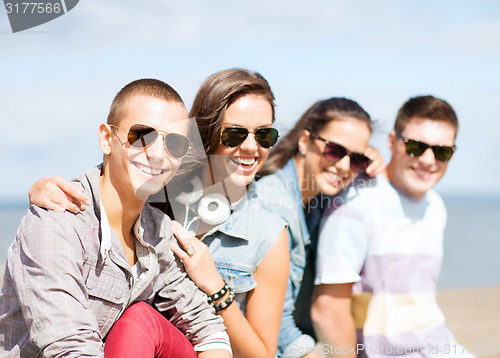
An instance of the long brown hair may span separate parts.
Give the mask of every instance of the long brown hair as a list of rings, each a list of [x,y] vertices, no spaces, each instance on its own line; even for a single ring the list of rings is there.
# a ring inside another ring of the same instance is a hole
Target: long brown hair
[[[217,149],[220,142],[220,134],[225,112],[229,106],[244,95],[255,94],[264,96],[272,108],[272,115],[273,123],[275,118],[274,101],[274,95],[266,79],[258,73],[243,69],[232,69],[218,72],[212,75],[203,82],[195,98],[190,113],[190,117],[195,117],[197,122],[201,138],[207,155],[213,154]]]
[[[205,152],[207,156],[214,153],[220,144],[220,134],[225,112],[230,105],[243,96],[251,94],[262,95],[269,103],[272,109],[272,119],[274,123],[275,115],[274,95],[266,79],[258,73],[243,69],[231,69],[218,72],[207,78],[203,83],[197,93],[188,117],[195,117],[198,129]],[[191,161],[187,163],[183,161],[176,175],[168,184],[171,192],[175,198],[176,190],[181,190],[190,179],[192,174],[201,168],[206,162]],[[162,198],[162,202],[151,203],[173,218],[172,209],[168,199],[165,203]],[[166,187],[163,194],[168,197]]]
[[[302,116],[296,124],[287,135],[280,139],[276,146],[272,150],[267,161],[258,173],[259,177],[271,174],[279,170],[293,157],[299,152],[298,144],[299,138],[304,130],[308,130],[314,133],[317,133],[324,129],[329,122],[340,119],[344,117],[351,117],[365,122],[370,130],[372,122],[369,115],[359,104],[352,100],[345,98],[334,97],[329,99],[319,101],[312,105]]]

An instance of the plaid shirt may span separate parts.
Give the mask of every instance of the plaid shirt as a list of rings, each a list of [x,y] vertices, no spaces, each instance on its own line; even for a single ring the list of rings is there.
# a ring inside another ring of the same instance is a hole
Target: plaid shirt
[[[136,236],[136,251],[138,259],[145,271],[138,280],[134,280],[121,245],[115,235],[110,235],[108,244],[103,243],[101,222],[99,188],[100,168],[94,168],[77,179],[94,204],[79,214],[53,212],[32,206],[22,221],[15,240],[9,249],[3,287],[0,296],[0,356],[13,357],[103,357],[103,341],[112,326],[130,304],[136,301],[147,302],[160,311],[195,344],[214,334],[225,331],[222,319],[206,301],[206,297],[187,276],[181,262],[173,254],[169,246],[173,239],[170,229],[170,219],[160,211],[146,204],[134,229]]]

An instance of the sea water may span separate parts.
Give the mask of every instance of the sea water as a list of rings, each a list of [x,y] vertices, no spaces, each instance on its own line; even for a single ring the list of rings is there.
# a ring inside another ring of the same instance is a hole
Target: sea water
[[[448,210],[448,223],[445,231],[443,264],[439,280],[439,288],[443,289],[452,288],[464,288],[500,285],[500,197],[485,198],[446,196],[444,200]],[[27,211],[27,203],[7,204],[0,205],[0,264],[2,273],[9,245],[13,240],[21,220]]]

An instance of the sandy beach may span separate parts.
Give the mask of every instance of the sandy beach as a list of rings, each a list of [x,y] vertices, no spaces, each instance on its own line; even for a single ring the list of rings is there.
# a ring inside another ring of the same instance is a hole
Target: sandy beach
[[[500,286],[492,287],[464,289],[458,289],[439,291],[437,296],[438,302],[446,318],[448,326],[454,334],[458,342],[467,346],[477,357],[500,358]],[[495,349],[497,352],[490,352]]]

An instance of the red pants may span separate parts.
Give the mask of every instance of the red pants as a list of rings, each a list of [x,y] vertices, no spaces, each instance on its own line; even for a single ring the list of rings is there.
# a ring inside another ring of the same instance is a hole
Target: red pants
[[[111,329],[106,340],[104,350],[106,358],[135,358],[139,357],[150,358],[154,358],[197,357],[192,345],[185,335],[174,326],[162,315],[148,304],[143,302],[138,302],[129,307]]]

